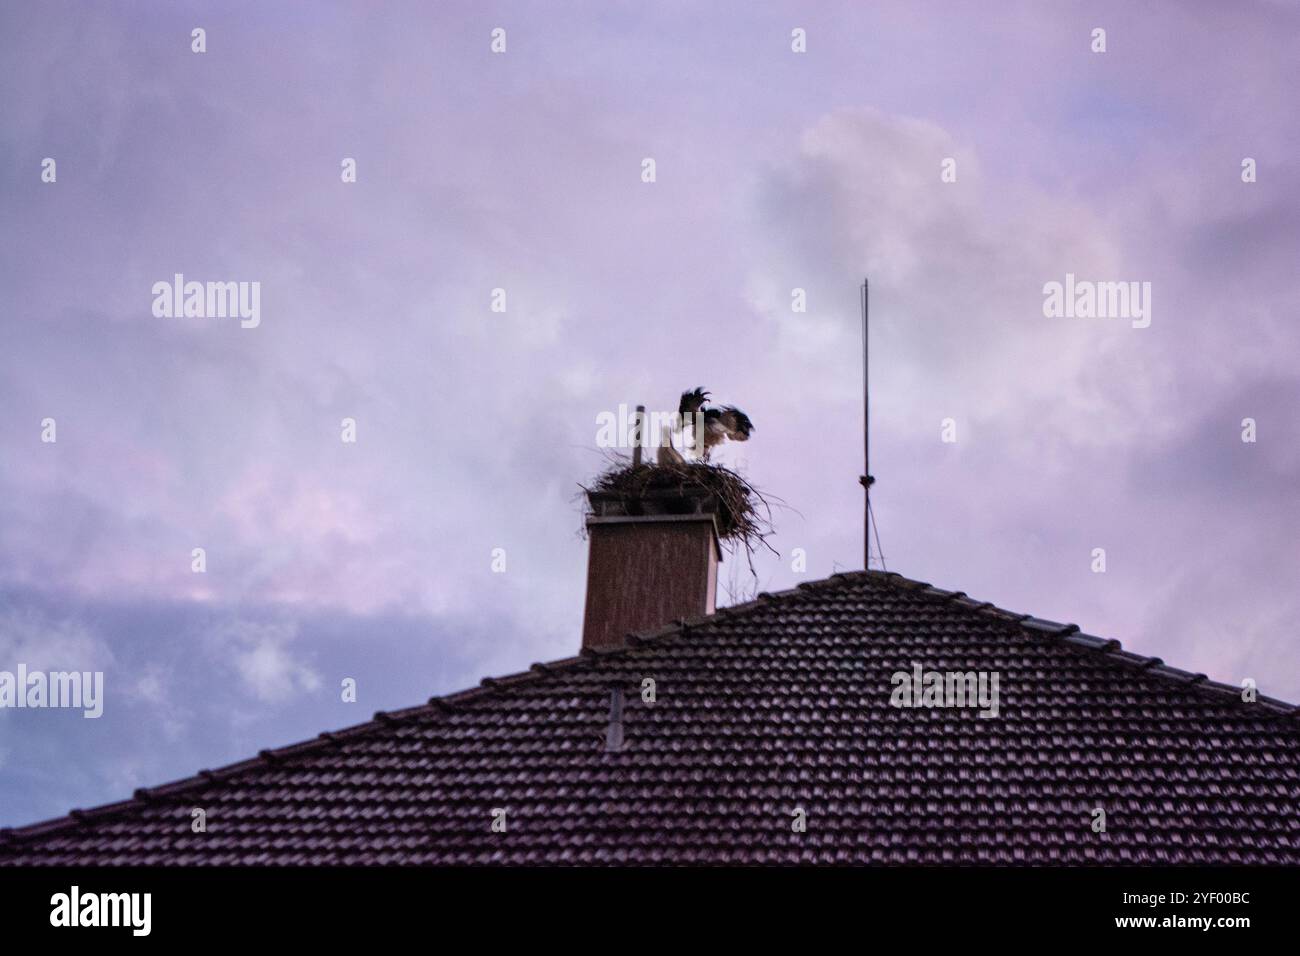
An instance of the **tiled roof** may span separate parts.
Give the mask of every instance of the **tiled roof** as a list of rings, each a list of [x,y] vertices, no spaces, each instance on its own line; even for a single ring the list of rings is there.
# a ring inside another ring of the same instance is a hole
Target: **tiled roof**
[[[1268,699],[1244,703],[1239,689],[1176,670],[1065,626],[1015,614],[888,573],[843,574],[635,638],[629,647],[547,664],[360,725],[135,795],[134,799],[0,834],[0,864],[686,863],[1165,864],[1300,863],[1300,720],[1296,708]],[[997,718],[980,718],[975,709],[893,708],[891,675],[918,664],[927,670],[997,672],[1001,699]],[[607,750],[612,689],[624,688],[621,750]],[[206,810],[207,833],[191,833],[191,809]],[[506,832],[492,832],[493,809],[505,809]],[[656,702],[642,701],[642,681],[655,681]],[[1097,806],[1107,814],[1104,834],[1092,831]],[[806,832],[793,832],[796,808],[806,811]]]

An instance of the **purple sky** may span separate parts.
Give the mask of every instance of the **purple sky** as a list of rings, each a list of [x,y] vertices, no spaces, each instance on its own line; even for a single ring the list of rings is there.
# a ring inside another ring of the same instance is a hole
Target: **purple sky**
[[[629,401],[669,409],[682,389],[702,383],[755,419],[754,440],[722,456],[798,511],[777,514],[779,557],[760,560],[758,587],[773,591],[861,564],[859,280],[872,276],[874,500],[888,568],[1019,611],[1064,621],[1225,682],[1253,676],[1266,694],[1300,701],[1300,504],[1299,142],[1295,101],[1300,15],[1296,2],[861,4],[541,4],[6,4],[0,11],[0,667],[104,670],[106,713],[0,710],[0,825],[29,822],[234,760],[578,649],[586,557],[574,491],[601,466],[595,415]],[[180,272],[192,279],[261,282],[261,321],[154,318],[151,286]],[[1043,317],[1043,286],[1066,277],[1152,283],[1152,323]],[[359,703],[340,701],[342,678],[358,679]],[[191,548],[207,549],[208,573],[190,572]],[[340,182],[342,158],[357,158],[358,183]],[[339,441],[343,417],[357,419],[357,443]],[[1090,52],[1092,28],[1107,29],[1107,53]],[[193,27],[207,29],[207,53],[190,52]],[[794,287],[807,289],[808,313],[790,311]],[[41,182],[42,158],[57,159],[57,183]],[[507,53],[488,50],[496,26],[507,29]],[[494,287],[507,289],[507,313],[489,310]],[[1258,182],[1241,182],[1242,158],[1257,160]],[[957,159],[958,182],[940,182],[944,158]],[[1240,441],[1244,417],[1258,421],[1258,442]],[[807,30],[807,53],[790,51],[793,28]],[[40,442],[44,418],[57,420],[57,443]],[[957,443],[940,441],[942,419],[957,421]],[[657,182],[641,182],[642,158],[656,159]],[[492,549],[506,549],[507,573],[491,572]],[[1095,547],[1107,549],[1107,573],[1090,570]],[[792,549],[806,550],[806,574],[791,570]]]

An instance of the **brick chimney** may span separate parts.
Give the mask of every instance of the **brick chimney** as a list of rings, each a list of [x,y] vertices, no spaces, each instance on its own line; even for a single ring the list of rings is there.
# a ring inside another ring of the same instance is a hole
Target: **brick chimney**
[[[590,511],[585,521],[590,544],[585,615],[582,648],[621,647],[627,634],[667,624],[675,620],[715,612],[717,568],[721,558],[716,517],[717,501],[713,495],[700,489],[648,491],[632,499],[612,492],[588,492]]]

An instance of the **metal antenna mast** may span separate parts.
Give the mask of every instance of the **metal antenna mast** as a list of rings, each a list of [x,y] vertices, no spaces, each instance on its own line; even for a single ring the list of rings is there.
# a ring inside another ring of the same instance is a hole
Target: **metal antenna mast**
[[[865,277],[862,286],[862,336],[863,358],[863,432],[864,462],[863,473],[859,480],[864,489],[864,534],[863,538],[864,556],[864,569],[870,568],[870,540],[872,519],[870,504],[870,488],[875,479],[870,475],[869,460],[869,281]]]

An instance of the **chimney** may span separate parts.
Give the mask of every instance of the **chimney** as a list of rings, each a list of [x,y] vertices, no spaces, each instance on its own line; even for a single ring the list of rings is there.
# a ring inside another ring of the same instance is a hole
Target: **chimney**
[[[718,502],[714,495],[701,489],[649,490],[633,498],[615,492],[588,492],[590,511],[585,521],[590,544],[583,642],[583,649],[621,646],[628,633],[650,629],[676,620],[715,612],[717,568],[721,558],[716,513]]]

